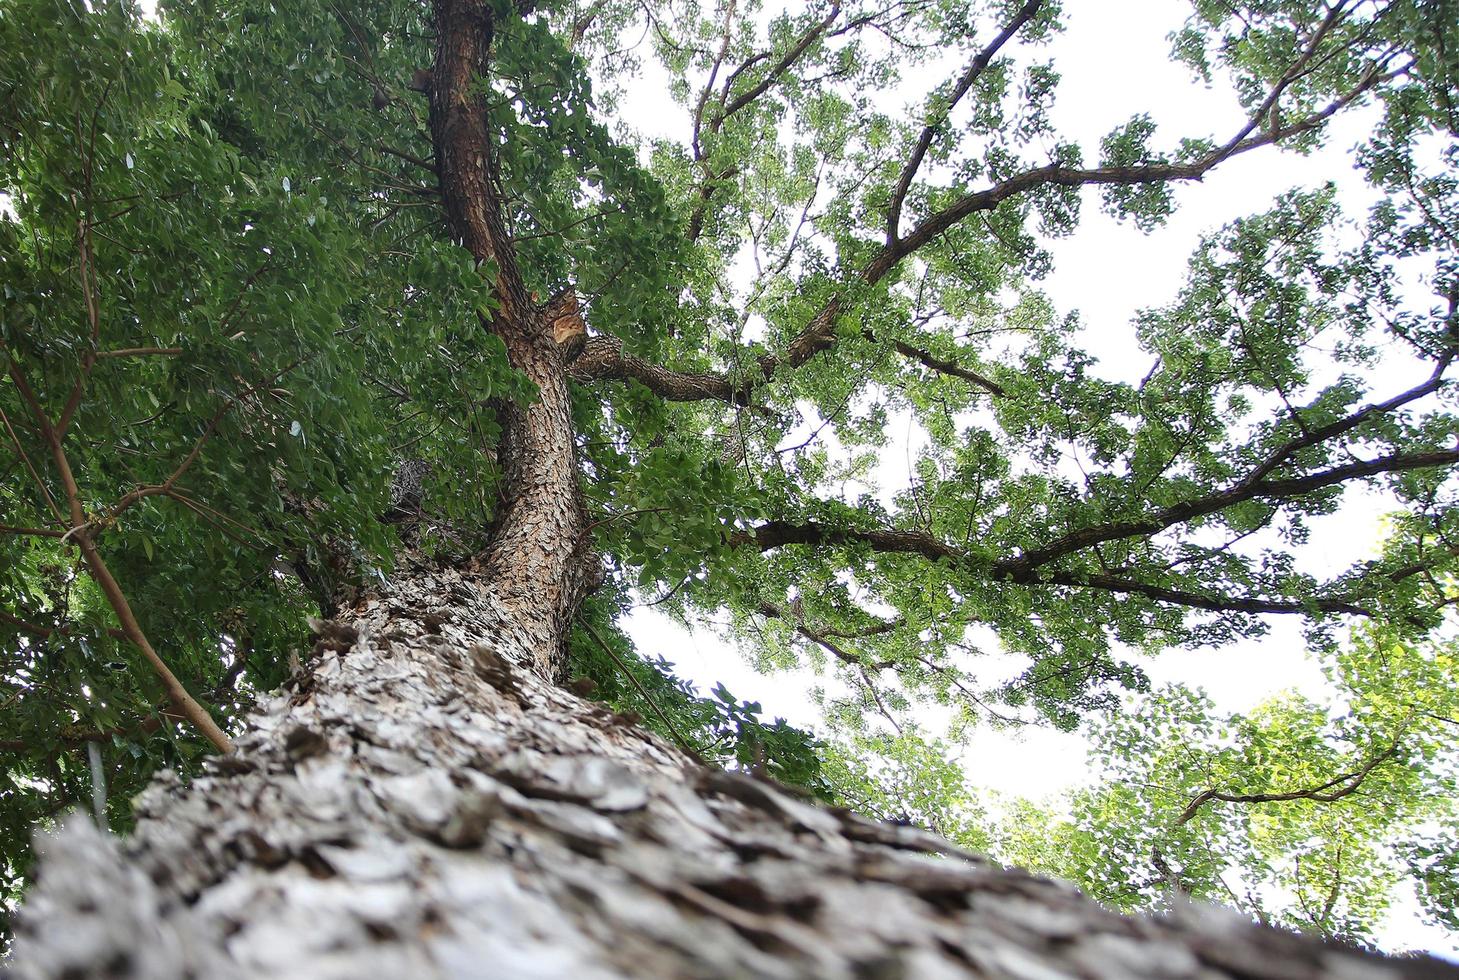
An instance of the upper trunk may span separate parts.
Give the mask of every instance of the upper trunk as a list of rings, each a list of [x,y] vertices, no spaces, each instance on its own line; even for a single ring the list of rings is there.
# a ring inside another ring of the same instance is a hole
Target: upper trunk
[[[501,506],[485,558],[496,591],[523,622],[542,632],[531,645],[546,657],[536,668],[545,677],[560,677],[564,669],[563,640],[576,608],[597,578],[593,563],[584,559],[590,549],[583,501],[579,486],[565,366],[542,308],[531,302],[504,222],[496,159],[499,136],[491,131],[487,103],[488,60],[493,32],[491,8],[478,0],[439,0],[435,5],[437,44],[430,91],[430,118],[441,188],[452,231],[484,269],[495,268],[494,286],[498,309],[483,325],[504,340],[510,364],[537,385],[538,398],[527,405],[510,402],[499,406],[503,428]]]
[[[164,776],[138,800],[139,823],[122,856],[82,821],[43,843],[38,882],[19,923],[15,964],[17,978],[139,978],[580,977],[1112,977],[1267,978],[1457,976],[1436,961],[1384,960],[1251,925],[1231,913],[1197,909],[1166,921],[1119,917],[1082,897],[1069,886],[996,867],[927,834],[808,805],[769,783],[703,768],[652,736],[536,676],[538,631],[475,580],[452,570],[419,571],[365,600],[321,638],[309,673],[264,706],[234,755],[211,760],[209,773],[185,785]]]

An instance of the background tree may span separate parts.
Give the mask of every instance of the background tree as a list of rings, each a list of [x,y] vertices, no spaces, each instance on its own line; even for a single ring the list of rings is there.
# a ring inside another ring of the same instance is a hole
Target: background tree
[[[510,793],[635,814],[591,766],[566,772],[505,750],[522,739],[582,754],[596,739],[669,800],[664,749],[629,753],[631,715],[594,713],[552,683],[592,673],[692,752],[821,789],[807,740],[727,693],[701,700],[603,634],[636,588],[686,615],[728,609],[740,626],[833,659],[870,711],[892,714],[923,698],[975,715],[989,702],[1028,706],[1063,726],[1144,680],[1118,648],[1217,643],[1261,632],[1269,615],[1304,616],[1318,640],[1347,618],[1379,619],[1402,638],[1436,628],[1448,599],[1455,419],[1446,409],[1456,316],[1453,167],[1454,56],[1449,2],[1198,5],[1174,49],[1198,73],[1232,79],[1246,120],[1229,132],[1161,140],[1141,115],[1105,138],[1092,164],[1046,120],[1058,75],[1035,54],[1059,22],[1056,3],[837,5],[762,17],[756,10],[516,4],[183,5],[146,24],[133,4],[15,1],[3,7],[4,267],[4,565],[8,865],[23,870],[20,826],[82,796],[81,744],[99,745],[114,812],[159,762],[189,768],[201,736],[225,752],[257,693],[291,685],[249,728],[241,751],[186,790],[152,789],[133,846],[164,889],[138,922],[172,937],[273,920],[181,911],[174,896],[274,894],[277,868],[360,884],[335,847],[404,833],[423,862],[432,848],[495,847],[522,822],[599,855],[624,831],[692,851],[690,838],[522,802]],[[1314,146],[1331,116],[1374,101],[1385,116],[1362,161],[1388,197],[1356,246],[1341,242],[1331,192],[1297,191],[1206,241],[1175,304],[1141,317],[1136,338],[1154,366],[1136,383],[1101,376],[1077,329],[1035,289],[1049,259],[1038,238],[1074,228],[1084,187],[1143,228],[1170,214],[1176,190],[1240,154]],[[1353,485],[1381,485],[1404,512],[1384,557],[1321,579],[1296,571],[1288,548]],[[634,153],[593,107],[632,81],[642,53],[617,46],[637,20],[686,110],[686,141]],[[740,884],[681,890],[644,879],[645,850],[635,883],[728,924],[739,938],[701,951],[721,968],[758,969],[768,942],[790,962],[862,962],[841,936],[820,953],[739,912]],[[909,415],[929,438],[910,490],[878,493],[865,479],[893,412]],[[827,867],[848,859],[829,826],[762,785],[704,777],[701,794],[821,833]],[[380,519],[399,458],[428,460],[424,511],[401,546]],[[126,870],[68,877],[57,859],[51,921],[98,903],[66,889],[121,887]],[[982,629],[1029,665],[1014,684],[982,685],[973,641]],[[878,99],[907,67],[948,72],[906,115]],[[409,961],[423,947],[365,914],[347,920]],[[427,708],[451,686],[478,712],[463,733]],[[1365,376],[1380,356],[1413,366],[1403,386],[1372,390]],[[430,774],[406,796],[381,790],[405,753]],[[143,929],[107,934],[136,956],[210,958],[192,946],[133,949]],[[587,889],[624,914],[637,894],[606,877]],[[342,801],[364,785],[396,803],[356,811]],[[322,613],[312,660],[297,658],[309,609]],[[230,954],[261,969],[269,944],[249,938]],[[246,830],[203,818],[233,800]],[[887,882],[924,896],[913,871],[900,865]],[[278,923],[306,893],[283,888]]]
[[[1176,891],[1236,907],[1265,922],[1370,944],[1394,894],[1395,882],[1412,870],[1431,920],[1453,925],[1444,899],[1445,871],[1422,856],[1441,828],[1453,823],[1455,743],[1451,646],[1420,651],[1372,631],[1328,661],[1339,694],[1329,706],[1290,692],[1243,715],[1218,715],[1204,696],[1181,688],[1164,689],[1097,732],[1091,759],[1099,781],[1071,795],[1067,822],[1027,804],[1014,807],[997,850],[1004,859],[1072,879],[1106,903],[1124,909],[1158,909]]]

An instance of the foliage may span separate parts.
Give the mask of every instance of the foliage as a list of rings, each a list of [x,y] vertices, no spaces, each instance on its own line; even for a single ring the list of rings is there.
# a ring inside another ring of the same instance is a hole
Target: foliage
[[[969,835],[936,801],[960,799],[932,743],[874,737],[859,719],[945,705],[964,729],[988,715],[1041,718],[1067,728],[1147,682],[1125,650],[1218,644],[1262,634],[1270,616],[1301,616],[1319,646],[1353,619],[1378,623],[1386,645],[1414,643],[1441,623],[1454,554],[1452,365],[1459,294],[1455,58],[1434,27],[1459,21],[1454,0],[1197,2],[1173,49],[1197,75],[1230,85],[1243,122],[1230,132],[1161,134],[1142,110],[1087,149],[1052,129],[1059,74],[1039,48],[1062,29],[1055,0],[857,0],[778,11],[745,4],[491,1],[491,71],[482,79],[507,227],[526,288],[540,300],[574,290],[593,336],[569,373],[582,488],[609,581],[582,611],[625,665],[577,631],[573,665],[612,701],[713,758],[846,798],[892,817],[908,806],[951,833]],[[399,458],[433,463],[419,543],[426,559],[460,564],[481,553],[502,510],[501,421],[537,395],[487,324],[501,305],[492,274],[449,234],[418,70],[433,61],[430,5],[396,1],[168,3],[151,19],[131,0],[0,1],[0,423],[1,860],[9,889],[24,876],[28,825],[86,797],[85,745],[102,745],[113,818],[156,766],[190,767],[202,748],[143,641],[225,729],[287,676],[309,612],[330,613],[392,569],[403,541],[379,516]],[[1238,155],[1310,150],[1333,118],[1368,102],[1382,118],[1358,159],[1383,200],[1358,231],[1326,187],[1300,188],[1205,239],[1175,300],[1141,315],[1128,342],[1151,368],[1125,379],[1095,358],[1081,323],[1038,291],[1051,260],[1045,242],[1075,230],[1087,190],[1108,212],[1148,229],[1171,215],[1185,186]],[[828,665],[853,693],[830,706],[848,725],[845,745],[818,756],[814,741],[723,690],[703,698],[609,628],[630,601],[657,602],[684,619],[726,615],[767,666]],[[1399,514],[1379,559],[1317,576],[1290,554],[1355,486],[1380,491]],[[640,141],[610,114],[652,61],[683,111],[683,139]],[[1422,830],[1405,853],[1436,906],[1449,894],[1445,824]],[[1128,742],[1153,724],[1201,729],[1202,706],[1171,695],[1110,727]],[[1242,722],[1272,744],[1320,723],[1316,708],[1294,701]],[[918,433],[908,482],[876,483],[893,422]],[[1321,926],[1361,937],[1368,920],[1344,907]],[[1302,759],[1324,773],[1343,752],[1304,744]],[[1266,825],[1251,855],[1298,838]],[[1016,677],[985,681],[994,655],[1017,661]],[[1189,846],[1179,873],[1211,881]]]
[[[960,767],[949,761],[947,747],[935,740],[927,742],[914,731],[902,731],[894,735],[854,734],[844,743],[833,743],[825,749],[824,772],[838,802],[877,819],[924,827],[967,849],[984,852],[990,849],[989,820],[976,795],[971,791]]]
[[[1435,829],[1453,825],[1459,762],[1458,702],[1452,682],[1457,650],[1453,642],[1417,648],[1375,629],[1362,635],[1326,663],[1337,696],[1325,705],[1290,691],[1243,714],[1221,715],[1203,694],[1176,686],[1159,690],[1096,729],[1089,758],[1096,780],[1067,800],[1067,819],[1023,801],[1016,804],[1000,836],[999,854],[1008,860],[1072,879],[1096,898],[1121,910],[1158,910],[1177,892],[1236,907],[1263,921],[1370,945],[1405,873],[1417,880],[1428,919],[1453,929],[1454,849]]]

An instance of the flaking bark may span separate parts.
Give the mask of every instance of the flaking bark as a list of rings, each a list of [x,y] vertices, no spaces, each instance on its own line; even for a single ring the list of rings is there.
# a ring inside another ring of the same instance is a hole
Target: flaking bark
[[[166,774],[139,798],[137,832],[119,845],[78,819],[42,841],[38,883],[19,921],[13,975],[19,980],[222,978],[748,977],[1290,978],[1459,977],[1438,960],[1386,960],[1249,924],[1233,913],[1191,907],[1163,920],[1115,916],[1063,884],[1004,869],[913,828],[885,825],[805,803],[770,783],[704,768],[653,736],[537,676],[541,632],[468,572],[419,568],[359,603],[321,642],[305,676],[263,705],[233,753],[188,785]]]
[[[438,0],[434,6],[438,37],[430,87],[430,118],[443,200],[452,232],[474,256],[483,272],[494,270],[494,310],[481,324],[504,341],[509,363],[536,385],[537,397],[529,402],[505,401],[499,407],[503,427],[501,503],[485,558],[496,591],[524,623],[533,623],[542,635],[532,648],[545,659],[537,668],[547,676],[560,678],[565,668],[564,637],[583,597],[602,577],[591,560],[585,509],[580,489],[563,352],[557,347],[545,311],[530,300],[504,220],[496,158],[498,138],[491,125],[486,97],[493,26],[491,6],[471,0]]]

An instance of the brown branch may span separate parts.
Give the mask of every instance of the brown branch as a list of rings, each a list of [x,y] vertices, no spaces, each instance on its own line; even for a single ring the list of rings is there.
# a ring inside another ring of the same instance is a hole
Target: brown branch
[[[683,402],[711,400],[741,405],[749,404],[743,386],[737,388],[722,374],[708,372],[696,373],[674,371],[627,352],[623,341],[610,335],[598,335],[588,338],[583,351],[569,368],[569,375],[575,380],[583,383],[602,380],[636,381],[665,400]]]
[[[90,523],[94,525],[110,525],[125,511],[138,502],[151,496],[168,496],[173,494],[175,484],[183,477],[199,458],[204,447],[214,434],[221,421],[235,405],[262,388],[273,384],[304,361],[300,358],[268,378],[256,383],[231,397],[216,411],[185,457],[162,483],[138,487],[124,495],[108,509],[103,517]]]
[[[875,684],[864,665],[858,665],[857,669],[866,688],[879,712],[892,726],[899,736],[904,734],[904,730],[886,706],[878,692]]]
[[[926,533],[885,529],[865,529],[836,528],[814,522],[794,523],[772,519],[746,532],[738,532],[730,536],[728,543],[732,546],[752,545],[762,552],[790,545],[868,546],[876,552],[910,554],[934,561],[958,561],[964,557],[963,553]]]
[[[599,15],[607,6],[609,0],[596,0],[587,10],[572,22],[570,37],[568,44],[569,50],[574,50],[579,46]]]
[[[53,461],[66,493],[72,524],[71,537],[80,548],[92,577],[102,590],[118,619],[123,631],[152,667],[174,707],[206,738],[221,752],[227,753],[233,750],[232,742],[221,730],[211,716],[190,694],[150,644],[119,585],[93,542],[88,526],[81,495],[58,431],[46,414],[16,362],[11,360],[10,374],[49,445]]]
[[[841,13],[840,2],[834,2],[828,14],[824,19],[807,30],[775,65],[769,70],[761,81],[728,103],[718,115],[711,129],[717,131],[728,118],[747,106],[766,92],[791,67],[798,61],[815,41],[828,30]],[[730,90],[726,86],[725,95]]]
[[[119,349],[99,352],[94,355],[98,359],[128,357],[137,356],[177,356],[185,353],[182,347],[137,347]]]
[[[758,83],[730,101],[730,94],[736,81],[749,68],[771,57],[769,52],[756,53],[738,66],[727,78],[720,92],[720,107],[705,129],[704,114],[730,41],[734,3],[730,3],[727,10],[722,43],[713,63],[710,74],[695,109],[691,149],[696,163],[704,164],[706,157],[702,144],[703,133],[718,134],[727,120],[767,92],[819,37],[823,36],[840,14],[841,8],[838,0],[824,19],[808,28]],[[697,241],[702,234],[710,202],[717,185],[739,173],[739,166],[731,164],[716,172],[707,170],[697,190],[698,201],[690,215],[686,232],[689,242]],[[865,17],[855,23],[865,23]]]
[[[1256,614],[1302,614],[1314,611],[1326,613],[1370,617],[1376,615],[1372,610],[1342,598],[1322,598],[1304,602],[1265,599],[1260,597],[1238,596],[1215,597],[1157,586],[1111,575],[1084,575],[1056,572],[1042,574],[1026,581],[1010,579],[995,575],[995,579],[1009,580],[1033,586],[1061,586],[1091,589],[1119,594],[1138,595],[1175,605],[1215,612],[1230,612]]]
[[[7,525],[0,524],[0,533],[28,536],[34,536],[60,538],[64,537],[67,532],[54,529]]]
[[[804,619],[773,603],[764,600],[759,607],[759,612],[769,618],[783,619],[791,622],[794,630],[803,637],[820,646],[839,660],[855,668],[880,670],[895,667],[895,662],[890,660],[868,661],[834,643],[834,638],[852,638],[847,636],[811,627]],[[894,623],[884,623],[866,635],[889,632],[896,627]]]
[[[1192,820],[1202,807],[1212,801],[1248,804],[1275,802],[1286,802],[1305,799],[1317,802],[1334,802],[1357,791],[1372,771],[1396,754],[1406,727],[1406,722],[1388,749],[1371,759],[1357,770],[1336,777],[1318,786],[1294,791],[1271,793],[1235,794],[1209,789],[1196,796],[1181,813],[1174,825],[1181,826]]]
[[[65,746],[74,748],[83,746],[89,743],[108,742],[115,738],[125,738],[149,734],[156,731],[162,726],[164,717],[171,717],[177,720],[183,720],[176,716],[169,716],[164,713],[163,717],[151,717],[143,720],[134,729],[118,728],[95,731],[80,730],[58,733],[54,740]],[[0,740],[0,752],[20,753],[34,750],[38,747],[45,748],[47,743],[37,736],[23,739],[8,739]]]
[[[969,382],[996,396],[1002,396],[1006,393],[1002,386],[984,376],[953,361],[938,357],[928,350],[917,347],[899,340],[892,340],[892,347],[898,354],[915,361],[936,372],[959,378]],[[863,336],[874,343],[879,339],[870,329],[863,331]]]
[[[1289,125],[1254,136],[1234,139],[1201,159],[1187,164],[1152,164],[1085,169],[1054,164],[1025,171],[984,190],[967,194],[922,221],[907,235],[884,246],[860,273],[862,283],[873,286],[898,266],[900,262],[970,215],[991,210],[1006,200],[1042,187],[1155,183],[1198,180],[1221,163],[1237,155],[1320,127],[1327,119],[1382,82],[1406,73],[1412,67],[1411,63],[1388,73],[1376,64],[1352,90],[1319,111]],[[759,360],[767,379],[779,366],[797,367],[835,344],[835,323],[841,311],[839,298],[835,296],[789,345],[783,358],[767,355]]]
[[[1271,599],[1253,596],[1213,596],[1160,586],[1110,574],[1084,574],[1067,571],[1039,572],[1040,565],[1109,540],[1135,536],[1147,536],[1174,525],[1255,497],[1296,497],[1367,476],[1459,463],[1459,449],[1407,455],[1398,454],[1332,468],[1297,478],[1264,481],[1237,493],[1226,491],[1173,506],[1148,521],[1099,525],[1067,535],[1054,546],[1029,552],[1018,558],[998,561],[989,566],[970,563],[962,551],[925,532],[888,529],[837,528],[816,522],[771,521],[727,536],[730,547],[752,546],[763,552],[790,545],[864,547],[880,553],[905,554],[964,566],[992,581],[1029,586],[1060,586],[1142,596],[1165,603],[1216,612],[1263,614],[1299,614],[1317,612],[1369,617],[1375,612],[1355,601],[1351,593],[1302,601]]]
[[[434,164],[427,160],[410,153],[389,146],[376,144],[376,149],[382,152],[418,166],[433,174],[437,172]]]
[[[702,766],[709,766],[704,758],[682,734],[621,658],[586,620],[579,620],[579,623],[624,675],[665,726],[682,750]]]
[[[0,610],[0,622],[6,623],[28,633],[43,639],[52,635],[53,629],[35,624],[9,613],[4,610]]]
[[[726,0],[724,19],[719,48],[712,61],[708,78],[697,101],[693,118],[691,147],[695,162],[702,160],[703,154],[701,139],[705,110],[732,40],[736,4],[735,0]],[[711,131],[717,131],[719,120],[711,121]]]
[[[1356,87],[1320,110],[1296,122],[1224,145],[1198,160],[1187,163],[1161,163],[1090,168],[1070,167],[1055,163],[1018,174],[982,191],[968,194],[923,220],[910,233],[882,251],[869,267],[864,277],[870,282],[876,281],[903,259],[970,215],[994,209],[1005,200],[1044,186],[1072,187],[1198,181],[1217,166],[1236,156],[1318,128],[1328,119],[1380,83],[1407,73],[1412,68],[1411,64],[1387,73],[1376,66]]]
[[[1389,72],[1376,64],[1352,90],[1301,120],[1253,136],[1237,137],[1198,160],[1181,164],[1164,163],[1094,168],[1067,167],[1056,163],[1020,173],[984,190],[965,195],[921,221],[911,232],[882,247],[858,275],[863,285],[873,285],[881,281],[905,259],[971,215],[992,210],[1006,200],[1048,185],[1070,187],[1196,181],[1232,157],[1320,127],[1325,121],[1382,82],[1405,75],[1413,66],[1409,63]],[[633,369],[651,380],[644,382],[653,390],[656,382],[663,388],[661,395],[672,399],[676,390],[689,394],[685,400],[721,400],[748,405],[754,386],[770,380],[778,369],[799,367],[835,344],[837,322],[844,309],[840,296],[832,296],[801,332],[788,344],[783,355],[766,354],[757,358],[757,377],[732,385],[725,374],[701,374],[693,387],[677,387],[669,382],[675,372],[643,361]],[[702,216],[696,211],[691,227],[702,227]]]
[[[94,267],[94,254],[91,238],[91,224],[84,216],[78,223],[79,274],[81,278],[90,338],[90,348],[82,355],[79,374],[57,423],[59,436],[64,437],[81,402],[86,383],[97,359],[96,351],[100,342],[99,304]],[[87,159],[87,181],[89,186],[91,160]]]
[[[1105,542],[1139,536],[1149,536],[1175,525],[1189,522],[1246,501],[1261,498],[1291,498],[1363,477],[1450,465],[1459,461],[1459,450],[1440,450],[1408,455],[1399,453],[1344,465],[1289,479],[1253,481],[1246,479],[1226,489],[1168,507],[1142,519],[1094,525],[1069,533],[1045,546],[1027,551],[1018,557],[997,562],[995,567],[1016,581],[1030,576],[1034,570],[1061,557]]]
[[[957,82],[948,98],[947,105],[938,112],[936,121],[930,122],[924,127],[912,152],[902,170],[888,206],[886,228],[886,239],[889,244],[896,242],[904,202],[913,180],[921,166],[941,124],[945,122],[953,110],[971,88],[1003,46],[1031,19],[1041,5],[1042,0],[1028,0],[998,36],[977,54]]]
[[[50,491],[25,452],[11,423],[4,409],[0,406],[0,422],[3,422],[19,457],[35,482],[58,524],[65,527],[66,521]],[[15,363],[11,360],[12,368]]]

